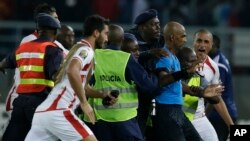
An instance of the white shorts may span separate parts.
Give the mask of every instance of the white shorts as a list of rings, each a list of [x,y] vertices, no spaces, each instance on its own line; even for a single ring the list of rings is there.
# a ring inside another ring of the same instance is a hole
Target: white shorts
[[[40,112],[35,113],[33,118],[32,125],[31,129],[26,137],[25,141],[52,141],[60,139],[62,141],[77,141],[82,140],[90,135],[93,135],[93,133],[86,124],[83,123],[72,111],[73,110],[54,110],[56,111]]]
[[[208,117],[204,116],[193,120],[192,123],[199,134],[204,141],[218,141],[218,137],[216,132],[214,128],[210,122],[207,118]]]

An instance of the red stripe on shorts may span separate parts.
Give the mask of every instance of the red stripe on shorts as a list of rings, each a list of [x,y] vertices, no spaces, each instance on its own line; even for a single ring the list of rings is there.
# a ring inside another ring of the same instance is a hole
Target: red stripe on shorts
[[[65,117],[72,125],[76,130],[83,138],[83,139],[89,136],[90,134],[88,132],[81,123],[78,123],[80,122],[76,119],[75,118],[72,114],[71,111],[68,110],[63,112]]]

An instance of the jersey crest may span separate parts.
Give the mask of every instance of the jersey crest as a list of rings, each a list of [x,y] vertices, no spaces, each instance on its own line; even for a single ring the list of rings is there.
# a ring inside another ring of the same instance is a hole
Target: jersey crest
[[[80,57],[84,59],[88,56],[88,52],[86,50],[82,50],[79,55]]]

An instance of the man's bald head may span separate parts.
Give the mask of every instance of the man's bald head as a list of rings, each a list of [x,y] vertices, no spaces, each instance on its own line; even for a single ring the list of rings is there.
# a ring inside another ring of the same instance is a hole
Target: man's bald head
[[[201,29],[197,31],[196,31],[194,35],[195,36],[197,36],[197,34],[202,34],[200,33],[208,34],[212,39],[213,37],[213,35],[209,30],[205,29]]]
[[[168,22],[165,26],[163,31],[164,35],[164,37],[167,37],[175,34],[181,32],[185,31],[185,30],[184,26],[177,22],[171,21],[172,22]]]
[[[185,27],[181,24],[177,22],[172,21],[170,22],[169,22],[165,25],[163,33],[164,33],[164,38],[167,45],[169,47],[175,50],[177,50],[182,47],[183,47],[186,42],[187,42],[186,35]]]
[[[123,29],[121,26],[115,24],[111,24],[110,26],[109,24],[109,34],[108,39],[109,43],[108,41],[109,45],[111,43],[116,45],[121,46],[123,39],[124,30]]]
[[[57,36],[57,40],[67,49],[70,49],[73,45],[75,40],[75,36],[74,38],[75,34],[73,28],[67,25],[62,25],[59,31]]]
[[[74,32],[73,28],[70,26],[66,25],[62,25],[59,31],[60,32],[64,32],[64,33],[68,31]]]

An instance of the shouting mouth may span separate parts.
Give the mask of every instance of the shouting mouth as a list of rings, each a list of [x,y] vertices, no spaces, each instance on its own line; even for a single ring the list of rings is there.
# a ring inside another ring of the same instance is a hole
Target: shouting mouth
[[[199,52],[204,53],[205,51],[205,49],[198,49]]]

